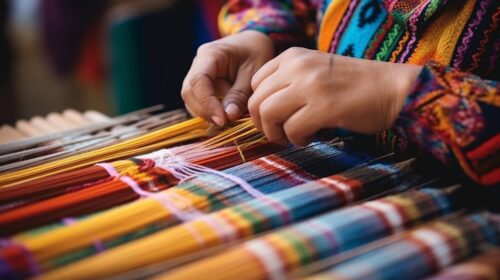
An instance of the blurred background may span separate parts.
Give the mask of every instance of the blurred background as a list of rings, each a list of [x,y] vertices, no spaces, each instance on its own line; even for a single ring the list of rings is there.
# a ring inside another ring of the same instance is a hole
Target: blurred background
[[[199,45],[219,37],[216,24],[218,12],[224,1],[214,0],[0,0],[0,124],[13,123],[19,119],[60,111],[71,108],[81,111],[92,109],[111,115],[121,114],[163,102],[167,109],[181,108],[180,89],[183,78]]]

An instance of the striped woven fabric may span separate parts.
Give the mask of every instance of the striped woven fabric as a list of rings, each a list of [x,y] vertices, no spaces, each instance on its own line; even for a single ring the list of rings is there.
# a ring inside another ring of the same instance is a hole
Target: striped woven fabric
[[[95,166],[87,167],[77,170],[49,176],[18,184],[5,188],[0,188],[0,211],[2,212],[25,205],[32,202],[75,191],[88,187],[94,184],[110,180],[113,176],[102,166],[96,165]],[[119,172],[136,168],[141,169],[151,162],[135,159],[130,160],[120,160],[109,163],[113,169]]]
[[[68,226],[33,236],[24,236],[14,239],[15,243],[0,249],[0,258],[11,267],[5,274],[31,273],[61,264],[60,260],[39,264],[37,269],[27,266],[28,262],[19,260],[32,256],[24,251],[32,252],[35,259],[48,260],[66,252],[72,252],[79,249],[87,249],[84,254],[77,254],[70,258],[65,258],[65,263],[75,260],[96,252],[93,244],[98,240],[104,248],[115,246],[126,241],[139,232],[147,233],[192,219],[203,213],[215,211],[229,206],[304,183],[320,177],[324,177],[356,166],[366,161],[366,156],[349,155],[336,148],[336,143],[314,143],[304,148],[292,148],[219,172],[213,170],[190,179],[173,188],[154,194],[141,191],[133,180],[127,181],[138,193],[146,198],[102,213]],[[152,181],[146,180],[148,185]]]
[[[58,192],[66,191],[66,194],[35,202],[3,213],[0,217],[0,235],[6,235],[13,234],[33,227],[57,221],[66,217],[71,217],[89,214],[128,202],[140,198],[140,195],[133,190],[122,180],[123,176],[128,176],[138,183],[139,187],[150,192],[157,192],[176,185],[182,178],[195,174],[197,170],[190,170],[186,167],[186,163],[202,163],[208,167],[219,169],[234,166],[242,162],[242,157],[236,146],[232,146],[210,149],[204,147],[188,145],[158,151],[129,160],[138,164],[126,169],[114,170],[114,163],[100,163],[99,166],[105,168],[111,176],[107,179],[94,183],[90,181],[86,184],[73,186],[66,190],[58,188]],[[249,160],[257,158],[277,150],[277,146],[271,144],[261,143],[244,148],[244,157]],[[176,170],[176,166],[182,166],[184,173],[189,172],[189,174],[184,174]],[[31,201],[25,200],[12,202],[17,205]],[[39,189],[46,189],[43,184]],[[212,160],[205,159],[211,156]],[[180,165],[177,161],[183,161]]]
[[[20,182],[0,186],[0,212],[20,207],[33,202],[82,190],[89,192],[88,188],[98,183],[104,183],[125,173],[134,174],[150,170],[154,167],[162,167],[166,164],[171,165],[177,160],[207,166],[218,170],[225,169],[249,160],[281,150],[282,148],[270,143],[265,140],[248,119],[242,119],[229,124],[228,128],[205,141],[167,148],[168,146],[190,140],[183,137],[179,138],[165,139],[156,145],[153,153],[143,154],[144,151],[148,151],[152,149],[139,149],[135,151],[127,151],[121,154],[112,153],[112,146],[108,152],[113,154],[108,159],[121,158],[133,156],[130,160],[121,160],[109,162],[101,162],[89,167],[71,167],[73,171],[55,170],[38,178],[26,179],[30,176],[21,177]],[[179,181],[167,174],[172,169],[168,168],[167,172],[162,172],[164,187],[174,185]],[[6,177],[15,176],[28,170],[26,169],[2,174]],[[72,158],[73,164],[79,164],[78,158]],[[43,212],[43,210],[35,206],[36,212]],[[88,157],[87,153],[81,153],[81,157]],[[191,127],[185,122],[187,131]],[[95,162],[98,158],[93,158],[89,162]],[[179,124],[178,129],[182,130],[183,125]],[[89,200],[96,199],[91,194]],[[55,206],[58,201],[49,203]],[[65,209],[53,209],[57,212]],[[102,200],[108,200],[103,197],[98,197]],[[40,167],[40,163],[32,168]],[[3,150],[9,149],[9,147],[4,147]],[[41,213],[44,217],[49,215]],[[162,136],[167,138],[168,134]],[[72,201],[76,203],[81,201]],[[45,168],[53,168],[49,166]]]
[[[232,145],[217,148],[204,146],[204,142],[173,147],[138,156],[125,160],[121,160],[104,163],[99,163],[93,166],[53,175],[18,184],[0,188],[0,211],[8,210],[41,200],[77,191],[110,181],[120,175],[126,175],[149,171],[156,167],[161,167],[166,164],[173,164],[173,158],[187,162],[199,164],[219,170],[228,168],[246,161],[252,160],[276,151],[280,150],[277,145],[273,145],[264,140],[258,143],[238,146]],[[161,173],[165,185],[174,185],[179,181],[167,171]]]
[[[476,253],[481,246],[488,243],[498,245],[500,240],[500,222],[499,217],[488,213],[482,213],[461,217],[456,217],[446,220],[439,221],[407,233],[405,237],[401,239],[353,258],[332,268],[331,270],[311,278],[312,279],[395,279],[404,275],[404,279],[420,279]]]
[[[471,280],[475,279],[482,280],[493,280],[500,279],[500,248],[495,248],[489,247],[487,251],[471,259],[447,268],[435,276],[428,278],[428,280]]]
[[[396,167],[380,164],[356,168],[339,174],[307,183],[246,202],[225,209],[202,217],[110,251],[106,252],[63,269],[68,276],[76,271],[84,278],[101,278],[149,264],[155,261],[164,261],[180,257],[240,239],[307,218],[312,216],[370,196],[391,189],[400,183],[403,172]],[[155,251],[159,243],[170,250]],[[134,259],[135,255],[149,255],[149,258]],[[120,266],[111,266],[115,262],[120,262]]]
[[[164,279],[196,279],[202,275],[209,279],[284,279],[287,272],[297,268],[373,241],[415,224],[449,212],[452,208],[452,202],[448,190],[422,189],[383,198],[332,212],[257,238],[219,255],[197,262],[166,275]]]

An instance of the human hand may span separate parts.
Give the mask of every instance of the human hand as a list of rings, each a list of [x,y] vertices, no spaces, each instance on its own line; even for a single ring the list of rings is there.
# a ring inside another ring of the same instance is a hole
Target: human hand
[[[341,128],[360,133],[376,133],[392,126],[402,108],[405,99],[422,68],[418,66],[366,60],[334,55],[301,48],[291,48],[267,63],[254,75],[251,84],[254,92],[248,102],[250,114],[257,128],[264,133],[269,140],[281,144],[291,143],[300,146],[308,144],[319,130],[326,128]],[[330,70],[330,58],[332,58],[332,66]]]
[[[189,71],[184,80],[181,92],[182,97],[188,110],[192,114],[213,122],[219,126],[223,126],[228,119],[234,120],[240,117],[247,104],[248,99],[252,92],[250,82],[254,74],[259,68],[274,56],[274,48],[272,42],[265,34],[255,31],[245,31],[205,44],[200,47]],[[221,82],[229,85],[229,90],[219,90]]]

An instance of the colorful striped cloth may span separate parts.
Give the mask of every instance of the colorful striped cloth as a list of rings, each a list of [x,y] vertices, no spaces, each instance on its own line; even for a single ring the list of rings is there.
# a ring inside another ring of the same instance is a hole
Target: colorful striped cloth
[[[376,240],[416,224],[447,213],[454,207],[448,190],[429,189],[415,190],[363,203],[359,205],[331,212],[249,241],[228,251],[201,261],[191,264],[165,275],[165,279],[195,279],[203,274],[208,279],[285,279],[286,273],[300,267]]]
[[[158,261],[164,261],[181,257],[213,247],[245,238],[288,224],[302,220],[332,209],[387,191],[399,185],[405,172],[395,166],[377,164],[370,166],[359,167],[348,171],[254,199],[199,218],[115,249],[66,267],[55,273],[64,278],[61,274],[70,275],[77,270],[82,278],[100,278],[110,276],[114,274],[154,263],[153,257],[136,259],[135,255],[145,255],[156,249],[159,244],[170,249],[156,252],[154,258]],[[119,262],[120,266],[106,266],[101,264]]]
[[[402,239],[360,255],[335,266],[331,270],[310,278],[315,280],[324,279],[397,279],[404,275],[404,279],[420,279],[430,275],[450,265],[473,255],[485,244],[500,245],[500,223],[499,216],[487,213],[481,213],[462,217],[455,217],[450,219],[438,221],[426,226],[409,232]]]
[[[204,213],[211,212],[258,197],[286,189],[360,165],[368,160],[368,155],[350,155],[336,148],[339,143],[327,143],[317,142],[303,148],[292,148],[227,169],[222,172],[207,169],[208,172],[184,181],[176,187],[154,194],[143,191],[133,179],[125,180],[137,193],[146,198],[101,213],[62,228],[43,233],[37,233],[33,236],[25,235],[18,238],[14,238],[14,242],[0,249],[0,259],[13,266],[5,274],[15,273],[34,273],[33,267],[27,266],[26,258],[35,258],[41,271],[96,253],[94,245],[97,239],[104,248],[116,246],[131,239],[151,233],[160,229],[193,219]],[[64,257],[64,262],[57,258],[66,253],[82,250],[70,258]],[[152,181],[146,180],[145,183],[154,185]]]
[[[396,135],[419,147],[447,165],[461,168],[470,178],[483,185],[493,185],[500,182],[500,166],[491,162],[500,156],[500,127],[496,124],[500,116],[500,42],[499,38],[500,24],[500,0],[336,0],[229,0],[222,10],[219,19],[219,26],[223,36],[246,30],[256,30],[268,34],[279,51],[291,46],[302,46],[315,47],[320,51],[373,60],[424,65],[424,69],[407,99],[393,130]],[[391,132],[381,135],[395,135]]]
[[[33,202],[76,191],[89,187],[93,185],[111,180],[115,176],[107,170],[112,169],[113,171],[120,172],[127,170],[139,170],[146,169],[151,166],[151,162],[147,160],[130,159],[128,160],[118,160],[109,163],[107,169],[100,165],[96,165],[79,169],[74,171],[66,172],[62,174],[57,174],[2,188],[0,188],[0,212],[11,210]]]
[[[319,178],[331,175],[356,166],[368,160],[366,155],[347,154],[336,148],[337,144],[332,144],[321,142],[316,142],[304,148],[293,148],[224,170],[224,174],[230,174],[232,178],[224,177],[222,173],[212,174],[202,174],[175,187],[172,191],[187,197],[197,197],[201,199],[200,203],[192,202],[199,209],[213,211],[260,196],[289,188]],[[240,178],[250,185],[252,189],[247,189],[239,182],[235,182],[233,178]]]
[[[66,217],[72,217],[86,215],[111,208],[140,198],[139,194],[128,186],[122,179],[127,176],[136,181],[141,189],[151,192],[158,192],[174,186],[181,180],[204,171],[204,167],[210,167],[218,170],[237,165],[246,160],[252,160],[268,154],[273,151],[281,150],[276,145],[261,143],[247,145],[239,149],[235,146],[229,146],[213,148],[193,144],[160,150],[130,159],[130,162],[137,162],[137,164],[128,168],[123,168],[118,170],[114,168],[115,163],[99,163],[98,166],[106,169],[110,176],[106,179],[95,182],[90,181],[84,184],[71,186],[65,193],[39,201],[33,201],[27,205],[19,206],[20,201],[14,201],[17,207],[3,213],[0,217],[0,235],[11,235],[31,228],[60,220]],[[47,183],[38,188],[46,189]],[[198,166],[196,162],[203,163],[203,167]]]

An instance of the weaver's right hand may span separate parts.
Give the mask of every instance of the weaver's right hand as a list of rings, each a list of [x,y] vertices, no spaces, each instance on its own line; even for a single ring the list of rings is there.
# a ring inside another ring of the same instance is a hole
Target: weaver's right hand
[[[183,82],[181,94],[187,108],[194,116],[199,116],[220,126],[224,125],[228,119],[233,120],[239,118],[246,109],[247,102],[252,92],[251,83],[252,77],[260,68],[264,64],[274,56],[274,47],[269,37],[262,33],[255,31],[244,31],[200,46],[194,59],[191,67]],[[229,85],[221,92],[217,92],[220,87],[215,84],[222,81]]]

